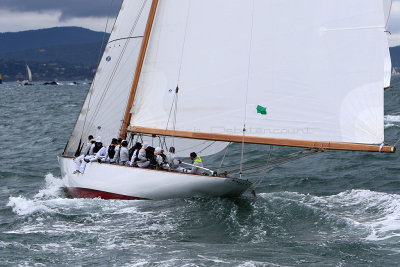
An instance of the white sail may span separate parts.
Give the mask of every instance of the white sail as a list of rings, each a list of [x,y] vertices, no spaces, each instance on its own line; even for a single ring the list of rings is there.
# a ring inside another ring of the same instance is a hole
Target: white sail
[[[391,59],[389,47],[388,44],[386,48],[385,46],[385,54],[384,73],[385,73],[384,77],[384,87],[389,87],[391,84],[391,82],[392,66]],[[383,0],[384,8],[384,22],[387,28],[388,25],[390,14],[392,7],[392,0]]]
[[[175,87],[180,86],[176,130],[196,132],[242,135],[242,127],[246,124],[246,136],[272,137],[305,140],[379,144],[384,138],[383,105],[384,64],[387,50],[387,43],[382,2],[373,0],[307,0],[303,1],[259,0],[204,0],[200,1],[184,0],[162,0],[159,4],[132,112],[131,126],[162,129],[166,127]],[[257,113],[258,106],[266,109],[267,115]]]
[[[390,15],[392,7],[392,4],[393,0],[383,0],[384,12],[384,18],[386,26],[387,26],[387,25]]]
[[[31,82],[32,82],[32,74],[31,70],[27,64],[26,67],[28,77],[28,81]]]
[[[120,12],[114,26],[94,80],[77,121],[65,151],[64,154],[74,154],[77,150],[80,143],[84,144],[89,134],[96,136],[100,135],[105,145],[109,144],[112,138],[118,137],[130,92],[144,33],[151,4],[150,0],[139,0],[135,1],[126,1],[122,4]]]
[[[392,66],[391,57],[389,48],[386,48],[385,51],[384,71],[384,87],[390,87],[391,85]]]

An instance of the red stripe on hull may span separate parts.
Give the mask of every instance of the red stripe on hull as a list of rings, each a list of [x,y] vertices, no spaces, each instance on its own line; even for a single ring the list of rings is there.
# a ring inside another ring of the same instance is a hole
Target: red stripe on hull
[[[84,188],[74,187],[67,187],[67,191],[70,197],[75,198],[100,198],[106,200],[115,200],[113,199],[122,200],[149,200],[149,199],[137,197],[134,197],[107,192],[96,190]]]

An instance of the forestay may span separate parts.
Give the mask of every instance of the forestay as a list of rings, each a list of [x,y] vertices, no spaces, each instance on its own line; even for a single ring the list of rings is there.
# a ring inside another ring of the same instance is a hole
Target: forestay
[[[134,1],[124,1],[117,19],[115,23],[110,37],[95,77],[66,148],[64,153],[68,155],[74,154],[77,150],[81,140],[83,146],[89,134],[102,136],[104,144],[109,144],[114,137],[118,137],[121,126],[135,71],[145,28],[150,9],[151,1],[147,0],[136,0]]]
[[[379,144],[384,141],[383,100],[383,86],[386,82],[384,69],[388,49],[385,25],[384,6],[381,1],[369,0],[306,0],[302,1],[260,0],[247,1],[239,0],[164,0],[159,3],[143,68],[132,111],[131,126],[161,129],[166,128],[175,87],[180,86],[176,130],[191,132],[225,134],[240,136],[245,123],[247,136],[354,143]]]

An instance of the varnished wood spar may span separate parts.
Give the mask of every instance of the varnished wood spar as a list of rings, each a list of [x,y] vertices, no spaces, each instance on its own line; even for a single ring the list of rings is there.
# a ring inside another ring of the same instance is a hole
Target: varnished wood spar
[[[384,90],[387,90],[393,88],[393,86],[387,86],[389,87],[385,87]]]
[[[378,145],[370,145],[350,143],[338,142],[309,141],[305,140],[283,139],[278,138],[260,137],[244,136],[244,142],[246,143],[271,145],[313,148],[335,150],[361,151],[372,152],[379,152],[380,146]],[[217,141],[234,142],[241,143],[243,140],[243,136],[239,135],[220,134],[182,131],[178,131],[158,129],[153,128],[137,127],[132,126],[128,128],[128,132],[137,133],[152,134],[157,135],[196,139]],[[380,152],[395,153],[396,148],[392,146],[383,146]]]
[[[139,81],[141,72],[145,57],[152,28],[158,4],[158,0],[153,0],[149,15],[146,26],[144,38],[142,43],[140,52],[137,65],[133,82],[125,114],[123,122],[120,133],[120,138],[126,139],[127,132],[127,128],[130,122],[131,116],[131,111],[135,96]]]

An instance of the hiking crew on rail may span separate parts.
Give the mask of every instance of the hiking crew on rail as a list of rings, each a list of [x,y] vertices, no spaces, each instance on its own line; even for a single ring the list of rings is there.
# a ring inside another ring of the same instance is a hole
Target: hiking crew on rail
[[[174,147],[170,147],[168,155],[165,155],[163,149],[159,147],[153,148],[146,143],[142,144],[138,142],[128,150],[128,141],[120,139],[113,138],[110,145],[106,148],[103,144],[100,135],[95,140],[92,135],[88,135],[88,143],[80,156],[75,158],[75,169],[74,174],[84,174],[87,163],[94,162],[115,164],[143,168],[150,168],[184,173],[197,174],[203,174],[204,170],[201,157],[194,152],[190,153],[190,158],[192,162],[190,170],[184,168],[179,165],[182,163],[176,156]]]

